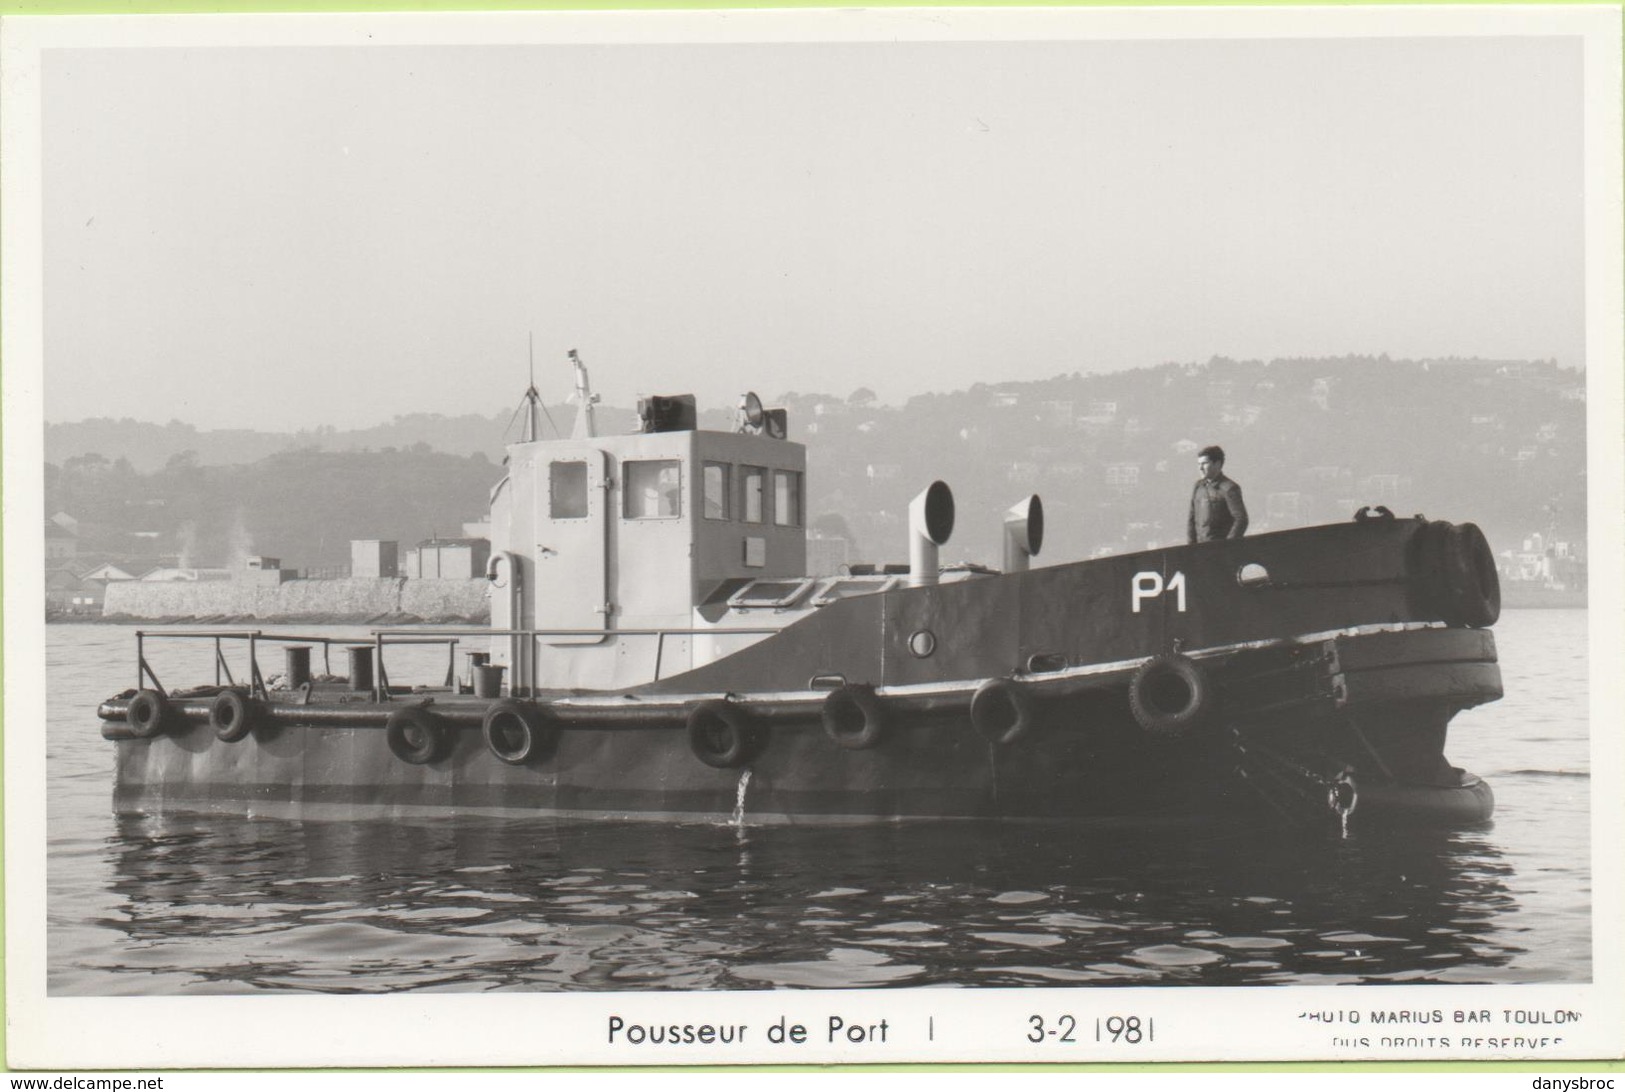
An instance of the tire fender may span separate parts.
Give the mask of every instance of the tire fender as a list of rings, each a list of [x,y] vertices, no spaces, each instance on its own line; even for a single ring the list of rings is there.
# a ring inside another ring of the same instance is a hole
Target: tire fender
[[[441,759],[449,749],[450,737],[449,727],[442,718],[421,707],[414,706],[398,709],[391,713],[386,723],[386,739],[390,750],[399,759],[413,765],[426,765]]]
[[[737,768],[752,762],[766,747],[766,734],[750,714],[735,704],[720,700],[708,700],[695,704],[686,717],[686,729],[691,750],[704,764],[720,769]]]
[[[1449,626],[1480,628],[1494,624],[1499,618],[1501,601],[1498,572],[1493,554],[1482,531],[1474,524],[1453,525],[1445,521],[1432,521],[1420,530],[1415,555],[1415,578],[1418,597],[1427,610]]]
[[[239,691],[228,689],[220,692],[211,703],[209,714],[209,724],[218,739],[228,743],[241,741],[250,735],[259,718],[259,707],[254,701]]]
[[[1129,685],[1130,707],[1135,720],[1143,730],[1155,739],[1172,740],[1183,737],[1201,725],[1211,715],[1216,698],[1211,682],[1202,667],[1187,656],[1172,652],[1152,657],[1137,670]]]
[[[1007,678],[990,678],[982,683],[973,694],[968,710],[973,728],[991,743],[1002,746],[1011,745],[1027,735],[1034,725],[1031,702],[1027,693],[1020,685]]]
[[[846,684],[832,691],[825,699],[822,709],[822,721],[826,734],[836,743],[845,749],[860,750],[874,747],[882,740],[889,726],[887,712],[872,686],[863,684]]]
[[[126,708],[125,719],[135,738],[150,739],[162,734],[172,720],[169,703],[157,690],[141,689],[130,700]]]
[[[1449,528],[1445,583],[1454,614],[1462,625],[1477,628],[1493,625],[1499,618],[1501,604],[1498,572],[1493,553],[1481,529],[1472,522]]]
[[[540,707],[525,705],[510,698],[493,703],[487,710],[482,721],[482,734],[490,752],[504,763],[517,766],[535,762],[544,762],[552,756],[557,746],[557,730]]]

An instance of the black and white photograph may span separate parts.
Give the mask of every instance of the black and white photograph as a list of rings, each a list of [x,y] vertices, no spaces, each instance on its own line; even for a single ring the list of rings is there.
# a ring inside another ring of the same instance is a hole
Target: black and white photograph
[[[7,1049],[12,1067],[116,1068],[1276,1061],[1578,1061],[1625,1053],[1622,959],[1625,475],[1619,8],[981,9],[5,18],[2,32]]]

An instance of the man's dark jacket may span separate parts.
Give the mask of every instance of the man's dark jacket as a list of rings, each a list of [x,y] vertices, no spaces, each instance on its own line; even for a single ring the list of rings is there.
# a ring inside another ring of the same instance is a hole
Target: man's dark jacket
[[[1248,525],[1248,517],[1239,484],[1221,474],[1215,480],[1199,479],[1193,489],[1188,526],[1188,542],[1193,543],[1243,537]]]

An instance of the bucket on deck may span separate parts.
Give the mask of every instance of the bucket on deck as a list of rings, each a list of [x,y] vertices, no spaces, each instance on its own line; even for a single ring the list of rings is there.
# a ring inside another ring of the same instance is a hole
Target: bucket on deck
[[[374,646],[370,645],[346,646],[349,658],[349,688],[353,691],[369,691],[373,689],[374,682],[373,661]]]
[[[286,684],[288,689],[296,689],[311,682],[310,656],[311,646],[292,645],[284,647]]]
[[[499,698],[502,692],[502,677],[506,669],[505,665],[492,665],[484,663],[473,665],[474,680],[473,684],[474,696],[482,698]]]
[[[468,692],[472,693],[475,685],[475,675],[478,668],[489,663],[490,659],[489,651],[471,651],[465,652],[468,660]]]

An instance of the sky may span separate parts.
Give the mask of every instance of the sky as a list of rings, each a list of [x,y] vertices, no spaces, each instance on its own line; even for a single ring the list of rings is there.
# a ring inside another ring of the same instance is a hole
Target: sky
[[[867,386],[891,403],[928,391],[1180,361],[1376,354],[1585,361],[1581,47],[1576,38],[1530,37],[504,45],[67,49],[46,52],[42,92],[45,420],[115,417],[267,429],[367,426],[410,412],[489,414],[511,407],[526,382],[528,341],[534,337],[538,388],[556,402],[572,388],[566,350],[579,349],[606,401],[627,406],[637,394],[695,392],[703,406],[731,405],[742,391],[848,393]]]

